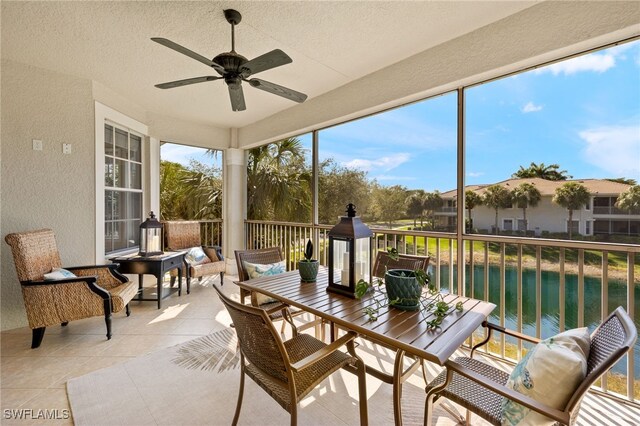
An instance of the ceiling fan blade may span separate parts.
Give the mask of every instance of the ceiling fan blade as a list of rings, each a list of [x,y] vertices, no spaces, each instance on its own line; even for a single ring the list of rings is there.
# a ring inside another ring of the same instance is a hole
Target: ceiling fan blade
[[[209,59],[199,54],[172,41],[165,38],[161,38],[155,37],[156,38],[151,38],[151,40],[169,48],[183,54],[215,69],[221,73],[226,73],[223,67],[215,63]]]
[[[229,94],[233,111],[242,111],[246,110],[245,99],[244,100],[243,90],[241,84],[230,84],[228,86]]]
[[[255,78],[253,79],[247,80],[251,86],[255,87],[262,90],[269,92],[291,100],[300,103],[304,102],[307,98],[307,95],[285,87],[263,80]]]
[[[275,49],[251,60],[242,65],[241,71],[245,71],[246,76],[251,75],[270,69],[287,64],[292,62],[292,59],[280,49]]]
[[[204,82],[216,80],[220,79],[223,77],[206,76],[202,76],[204,77],[199,77],[180,80],[160,84],[156,84],[155,87],[162,89],[168,89],[187,85]]]

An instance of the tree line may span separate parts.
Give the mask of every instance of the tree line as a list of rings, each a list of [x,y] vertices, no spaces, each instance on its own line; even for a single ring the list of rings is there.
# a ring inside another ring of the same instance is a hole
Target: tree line
[[[435,214],[446,204],[439,191],[410,190],[401,185],[383,186],[374,179],[369,179],[365,171],[349,168],[330,158],[320,162],[318,169],[318,182],[319,224],[334,224],[343,213],[347,203],[354,203],[364,221],[382,223],[391,228],[397,220],[412,219],[416,228],[419,220],[421,229],[438,229]],[[298,138],[290,138],[249,150],[247,170],[247,215],[248,219],[305,223],[311,223],[312,185],[312,173],[305,156],[307,152]],[[187,166],[167,161],[161,161],[160,173],[161,187],[160,196],[162,219],[186,219],[203,220],[220,218],[222,209],[222,181],[220,169],[194,161]],[[472,190],[465,191],[466,209],[471,220],[473,208],[483,205],[495,210],[495,229],[497,233],[499,210],[516,206],[521,209],[526,227],[528,208],[537,206],[541,199],[541,194],[534,184],[524,182],[511,190],[499,184],[487,186],[480,193]],[[570,223],[574,212],[586,204],[591,196],[586,186],[571,180],[558,187],[553,197],[553,202],[567,209]],[[511,177],[516,178],[540,178],[548,180],[563,181],[572,177],[557,164],[532,163],[527,167],[521,166]],[[630,189],[619,196],[615,207],[634,213],[640,213],[640,186],[633,180],[621,178],[611,180],[632,185]],[[573,231],[569,226],[569,238]]]

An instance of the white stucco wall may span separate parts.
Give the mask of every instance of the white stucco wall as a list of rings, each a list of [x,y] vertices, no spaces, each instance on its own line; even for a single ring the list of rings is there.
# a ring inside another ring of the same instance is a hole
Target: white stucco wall
[[[558,232],[567,232],[566,223],[568,219],[568,210],[559,206],[551,201],[552,197],[543,197],[536,207],[527,209],[528,230],[535,231],[538,227],[541,231]],[[485,206],[480,206],[472,209],[472,215],[474,228],[479,229],[491,230],[495,222],[495,210],[489,208]],[[500,230],[503,230],[503,219],[514,219],[514,229],[516,229],[518,219],[523,219],[523,212],[521,208],[512,208],[498,210],[498,225]],[[582,235],[585,229],[585,221],[593,218],[592,213],[583,208],[573,212],[573,221],[580,221],[579,230]]]
[[[2,201],[1,226],[3,240],[0,244],[2,268],[0,286],[1,296],[1,330],[27,325],[20,287],[16,274],[9,246],[3,241],[7,233],[50,227],[55,232],[63,264],[71,266],[93,263],[95,235],[94,139],[92,85],[90,81],[3,60],[1,78],[1,126],[2,156],[0,197]],[[43,140],[43,150],[35,152],[32,148],[32,139]],[[72,143],[72,153],[66,156],[62,153],[62,143]]]

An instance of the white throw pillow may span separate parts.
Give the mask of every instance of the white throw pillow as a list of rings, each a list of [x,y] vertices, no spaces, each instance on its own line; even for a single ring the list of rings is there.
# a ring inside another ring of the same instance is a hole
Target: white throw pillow
[[[54,268],[50,273],[44,274],[44,280],[47,281],[62,279],[68,278],[72,278],[76,277],[76,275],[72,273],[72,272],[62,268]]]
[[[558,409],[563,410],[569,399],[586,375],[590,344],[590,336],[587,328],[579,328],[566,331],[550,338],[543,340],[530,350],[516,366],[510,376],[506,386],[545,404]],[[502,405],[502,425],[553,425],[555,421],[505,398]]]
[[[286,261],[284,261],[268,264],[256,264],[244,261],[244,267],[250,279],[266,276],[277,275],[286,271]],[[277,300],[257,292],[256,293],[257,304],[260,305],[277,301]]]
[[[189,249],[185,255],[185,260],[192,266],[208,263],[212,262],[205,253],[202,247],[197,246]]]

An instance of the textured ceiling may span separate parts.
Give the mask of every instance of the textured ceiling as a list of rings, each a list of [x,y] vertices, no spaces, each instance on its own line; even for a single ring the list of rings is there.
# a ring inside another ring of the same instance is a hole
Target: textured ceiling
[[[221,80],[166,90],[156,89],[153,84],[193,77],[215,75],[215,71],[196,61],[151,41],[150,37],[165,37],[209,58],[230,50],[230,27],[223,17],[223,9],[234,8],[243,14],[242,22],[236,27],[236,51],[250,59],[279,47],[293,59],[294,63],[260,73],[257,77],[306,93],[312,98],[434,46],[489,24],[533,5],[534,1],[522,1],[338,2],[305,1],[291,2],[264,1],[259,2],[17,2],[2,1],[1,30],[1,54],[4,58],[96,81],[152,112],[189,121],[223,127],[242,127],[297,105],[285,99],[244,85],[247,111],[232,113],[226,87]]]

